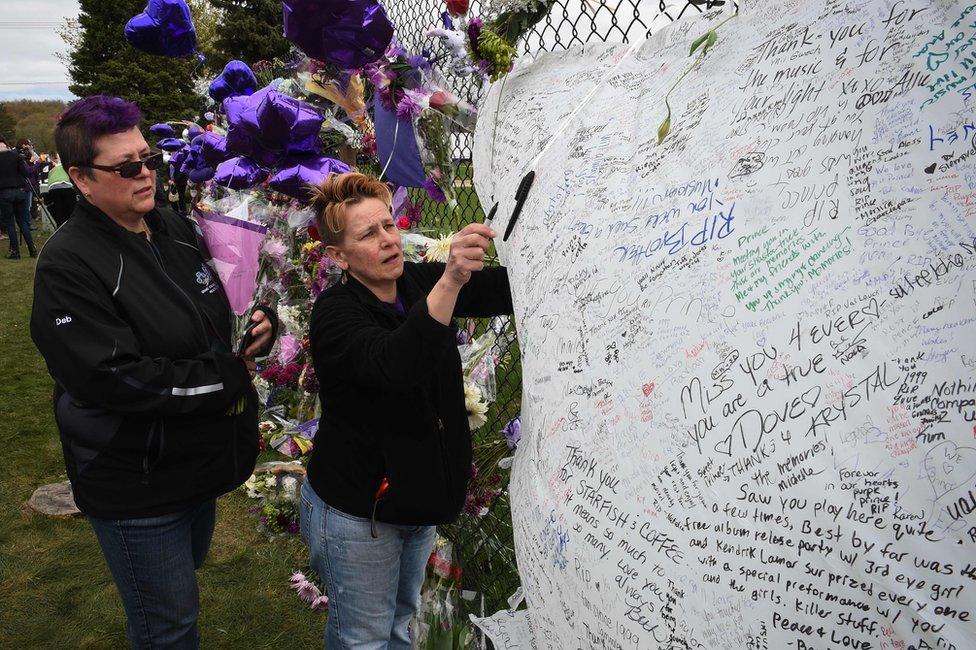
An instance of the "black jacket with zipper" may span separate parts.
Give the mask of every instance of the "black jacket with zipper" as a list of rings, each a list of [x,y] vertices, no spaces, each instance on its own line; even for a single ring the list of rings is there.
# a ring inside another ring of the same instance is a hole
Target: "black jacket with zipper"
[[[82,198],[71,218],[46,242],[37,264],[30,332],[55,382],[55,416],[76,503],[85,514],[108,519],[144,518],[177,512],[236,488],[252,473],[258,450],[257,401],[246,366],[232,351],[231,313],[224,290],[199,249],[194,223],[166,209],[153,210],[144,217],[153,234],[150,239],[122,228]]]
[[[463,507],[471,469],[472,451],[455,328],[440,324],[429,315],[425,298],[442,274],[445,264],[406,264],[396,289],[406,314],[399,313],[350,276],[321,294],[314,306],[309,327],[313,362],[320,384],[322,414],[307,475],[315,492],[329,505],[352,516],[371,518],[376,491],[385,477],[390,488],[376,506],[376,520],[401,525],[437,525],[453,522]],[[512,301],[506,268],[491,268],[474,274],[458,295],[454,316],[485,317],[512,313]]]
[[[26,163],[16,150],[8,150],[0,152],[0,190],[16,189],[19,190],[23,189],[30,171]]]

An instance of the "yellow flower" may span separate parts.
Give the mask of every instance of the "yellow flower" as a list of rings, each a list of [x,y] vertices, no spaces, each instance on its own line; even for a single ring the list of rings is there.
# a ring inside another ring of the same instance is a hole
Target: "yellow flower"
[[[301,253],[303,256],[307,256],[321,246],[321,241],[311,241],[304,244],[301,249]]]

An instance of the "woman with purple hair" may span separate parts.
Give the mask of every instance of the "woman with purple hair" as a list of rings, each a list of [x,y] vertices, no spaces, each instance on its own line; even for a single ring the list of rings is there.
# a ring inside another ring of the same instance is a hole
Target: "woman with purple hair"
[[[61,116],[54,135],[63,166],[81,197],[71,217],[46,243],[37,262],[31,334],[54,380],[55,416],[75,501],[92,526],[120,594],[127,616],[129,640],[133,648],[197,648],[199,599],[195,572],[205,559],[214,529],[215,498],[241,485],[252,473],[257,455],[257,398],[251,383],[255,356],[265,353],[273,342],[278,319],[268,308],[255,307],[249,345],[233,346],[229,301],[199,248],[192,222],[154,204],[155,171],[162,163],[162,154],[151,151],[139,129],[141,114],[136,104],[115,97],[95,96],[76,101]]]

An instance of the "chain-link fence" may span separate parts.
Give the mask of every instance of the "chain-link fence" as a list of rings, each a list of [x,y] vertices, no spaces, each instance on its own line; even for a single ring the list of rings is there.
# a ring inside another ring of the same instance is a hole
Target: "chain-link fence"
[[[666,22],[676,20],[689,12],[701,13],[725,5],[724,0],[556,0],[552,10],[524,36],[518,48],[525,57],[539,52],[562,50],[596,41],[625,43],[646,37]],[[495,487],[501,492],[483,506],[488,511],[481,516],[464,516],[454,525],[442,528],[440,532],[453,542],[463,570],[463,588],[475,596],[464,604],[466,610],[477,614],[494,612],[507,605],[507,600],[520,584],[516,566],[506,474]],[[443,232],[453,232],[472,222],[484,220],[484,215],[473,187],[471,161],[473,134],[462,132],[452,122],[451,143],[453,157],[457,164],[457,206],[453,208],[427,201],[422,192],[416,191],[411,199],[424,201],[423,227]],[[500,432],[512,418],[520,413],[522,376],[519,352],[514,332],[510,330],[498,339],[494,351],[502,361],[496,371],[497,398],[488,413],[488,421],[474,436],[476,454],[505,443]],[[413,52],[430,51],[435,54],[441,53],[439,41],[426,35],[429,30],[440,25],[445,0],[385,0],[385,6],[396,27],[397,37],[403,47]],[[459,97],[476,105],[483,90],[476,76],[461,77],[445,71],[445,81]],[[473,0],[470,13],[491,19],[491,7],[511,3],[503,0]],[[487,324],[480,323],[476,332],[483,332]],[[482,484],[490,481],[480,477]]]

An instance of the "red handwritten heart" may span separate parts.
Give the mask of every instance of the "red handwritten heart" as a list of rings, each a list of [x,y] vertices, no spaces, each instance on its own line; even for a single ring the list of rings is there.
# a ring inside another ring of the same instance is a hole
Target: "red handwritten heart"
[[[642,390],[645,397],[649,396],[653,392],[655,388],[655,384],[653,383],[647,383],[642,386]]]

